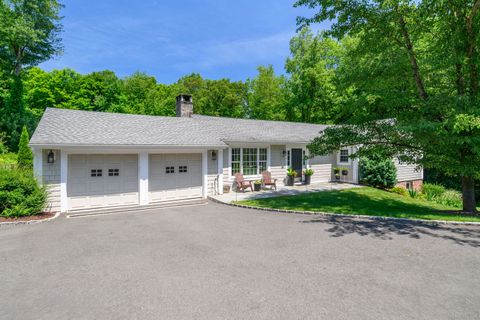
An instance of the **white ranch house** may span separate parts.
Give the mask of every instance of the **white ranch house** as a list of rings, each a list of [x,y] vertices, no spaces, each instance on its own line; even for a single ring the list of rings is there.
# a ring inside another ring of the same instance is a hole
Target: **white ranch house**
[[[286,176],[286,168],[291,167],[300,172],[306,168],[313,168],[312,183],[334,180],[333,167],[348,167],[348,175],[342,179],[347,182],[358,183],[358,160],[348,158],[352,150],[347,148],[330,155],[308,159],[307,144],[328,126],[322,125],[286,122],[226,118],[194,115],[192,99],[187,94],[177,97],[177,117],[168,117],[82,111],[47,108],[29,144],[34,152],[34,171],[40,182],[47,186],[49,194],[49,210],[65,212],[122,206],[146,205],[159,202],[199,198],[224,193],[224,186],[233,186],[235,173],[240,172],[247,179],[260,179],[262,171],[267,170],[282,184]],[[418,185],[423,179],[423,171],[409,165],[397,164],[399,184]]]

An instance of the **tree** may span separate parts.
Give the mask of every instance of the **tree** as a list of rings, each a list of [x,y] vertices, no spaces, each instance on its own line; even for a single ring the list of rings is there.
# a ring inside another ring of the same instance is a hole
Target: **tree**
[[[175,85],[173,91],[175,95],[170,97],[174,103],[175,96],[184,93],[192,95],[194,103],[194,112],[198,114],[215,116],[236,117],[244,117],[246,113],[246,109],[247,91],[246,86],[242,81],[233,82],[228,79],[212,80],[203,79],[199,74],[193,73],[179,79]]]
[[[335,69],[337,65],[340,54],[340,47],[338,42],[322,33],[314,35],[309,28],[304,28],[299,34],[291,39],[290,44],[290,49],[291,53],[285,64],[285,68],[290,77],[288,82],[289,88],[292,92],[290,104],[296,117],[302,122],[325,123],[333,123],[338,115],[338,98],[336,93],[335,76]]]
[[[355,39],[343,62],[346,82],[345,87],[350,89],[352,105],[361,106],[354,113],[349,125],[338,126],[327,130],[310,145],[310,150],[314,155],[330,152],[346,145],[360,145],[357,156],[380,152],[383,156],[398,157],[404,162],[413,163],[438,170],[450,176],[460,176],[462,181],[463,207],[464,212],[476,212],[474,190],[475,179],[480,178],[480,123],[478,71],[479,20],[480,0],[417,0],[362,1],[298,0],[295,6],[307,6],[320,9],[312,18],[304,17],[298,19],[300,25],[335,19],[329,34],[341,40],[351,37]]]
[[[247,98],[248,102],[248,116],[253,119],[276,120],[284,120],[286,117],[286,112],[285,107],[288,96],[286,90],[286,80],[284,76],[276,76],[272,65],[260,66],[257,68],[258,74],[254,79],[248,79],[246,83],[248,92]]]
[[[11,70],[16,77],[20,77],[21,72],[24,67],[34,66],[49,59],[60,52],[62,48],[59,35],[62,29],[60,22],[61,18],[59,14],[62,5],[56,0],[0,0],[0,37],[2,44],[0,47],[0,58],[7,70]]]
[[[102,111],[108,111],[114,105],[119,104],[121,92],[121,82],[113,71],[107,70],[95,72],[82,76],[80,82],[81,93],[88,101],[87,110]]]
[[[195,107],[199,114],[238,118],[243,118],[246,114],[246,100],[247,92],[245,84],[242,81],[232,82],[228,79],[222,79],[218,80],[205,80],[205,86],[198,94],[199,98],[194,99]]]
[[[31,169],[33,166],[33,154],[29,146],[28,147],[29,141],[29,135],[26,127],[24,126],[22,130],[22,135],[21,133],[20,141],[18,146],[17,163],[20,169]]]
[[[62,6],[55,0],[0,0],[0,66],[9,75],[14,77],[10,83],[10,96],[0,115],[0,130],[9,134],[9,145],[13,150],[16,146],[19,130],[27,121],[23,101],[23,95],[22,70],[26,67],[34,66],[47,60],[61,51],[60,34],[61,28],[59,12]]]
[[[143,114],[152,114],[151,110],[154,108],[153,99],[149,99],[151,95],[155,93],[157,83],[155,78],[144,73],[137,72],[123,80],[123,85],[122,92],[125,96],[128,102],[128,106],[126,110],[124,110],[128,113]]]

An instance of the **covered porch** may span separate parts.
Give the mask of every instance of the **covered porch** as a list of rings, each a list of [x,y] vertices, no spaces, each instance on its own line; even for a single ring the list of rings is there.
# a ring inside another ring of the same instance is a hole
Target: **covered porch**
[[[277,184],[277,190],[271,190],[268,188],[263,189],[260,191],[253,192],[249,190],[244,192],[233,190],[227,193],[220,195],[213,195],[208,198],[225,203],[230,203],[236,201],[246,200],[260,198],[265,198],[300,194],[304,193],[325,191],[340,190],[358,187],[357,184],[348,183],[326,182],[320,182],[307,185],[298,183],[293,186],[286,186],[282,184]]]

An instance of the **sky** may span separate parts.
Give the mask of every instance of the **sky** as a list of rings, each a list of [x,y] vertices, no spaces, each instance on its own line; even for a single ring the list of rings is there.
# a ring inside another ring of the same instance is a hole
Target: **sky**
[[[70,68],[82,73],[111,69],[121,78],[140,71],[156,77],[159,83],[174,83],[182,76],[195,72],[209,79],[229,78],[233,80],[245,80],[256,75],[258,66],[272,64],[277,74],[283,73],[285,60],[289,54],[289,40],[296,33],[296,16],[310,16],[312,11],[305,8],[293,8],[293,0],[244,0],[240,1],[226,0],[172,0],[168,1],[152,0],[80,0],[62,0],[65,7],[62,11],[64,30],[62,34],[64,53],[40,65],[45,70]],[[325,25],[314,26],[313,30],[319,30],[329,26]]]

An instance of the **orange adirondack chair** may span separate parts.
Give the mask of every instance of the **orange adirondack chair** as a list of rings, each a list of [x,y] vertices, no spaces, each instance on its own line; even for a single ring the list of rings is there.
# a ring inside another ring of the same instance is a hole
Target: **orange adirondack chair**
[[[274,187],[275,189],[276,191],[277,189],[276,183],[277,179],[273,179],[272,181],[271,172],[267,171],[263,171],[265,172],[262,172],[262,181],[264,186],[270,186],[272,190]]]
[[[236,173],[235,176],[235,181],[238,189],[242,190],[242,192],[245,192],[245,189],[250,188],[253,193],[253,189],[252,182],[250,181],[246,181],[241,173]]]

